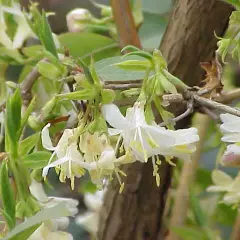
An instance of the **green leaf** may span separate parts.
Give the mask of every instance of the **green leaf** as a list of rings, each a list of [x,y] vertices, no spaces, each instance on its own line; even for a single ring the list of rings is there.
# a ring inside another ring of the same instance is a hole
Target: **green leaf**
[[[139,61],[141,60],[128,60],[126,61],[125,61],[118,63],[113,64],[113,65],[118,67],[124,70],[129,71],[145,71],[153,66],[151,64],[148,60]]]
[[[9,228],[12,229],[15,225],[15,200],[13,190],[10,181],[9,177],[8,172],[7,162],[5,160],[2,164],[0,171],[0,185],[1,197],[3,208],[4,216]]]
[[[58,97],[62,100],[90,100],[94,98],[96,93],[95,94],[95,89],[93,88],[91,89],[85,89],[80,91],[70,92],[72,93],[59,94]]]
[[[127,71],[116,66],[114,64],[120,63],[125,61],[132,60],[145,61],[145,59],[141,57],[137,56],[131,56],[124,58],[121,56],[117,56],[119,57],[115,57],[104,59],[95,63],[95,66],[98,76],[100,76],[103,80],[108,81],[127,81],[143,79],[145,75],[145,70],[139,71]]]
[[[38,141],[40,137],[40,133],[36,133],[26,138],[19,143],[19,148],[18,150],[19,156],[24,156],[28,154],[38,142]]]
[[[195,219],[197,223],[200,227],[205,227],[207,224],[207,220],[202,209],[200,205],[199,199],[196,197],[192,189],[190,189],[190,195],[189,193],[190,202],[194,215]]]
[[[24,164],[27,168],[34,169],[40,169],[46,166],[47,165],[50,158],[52,154],[50,152],[42,151],[37,151],[39,152],[34,152],[30,154],[25,156],[22,160]]]
[[[6,109],[6,135],[8,138],[9,143],[8,144],[9,149],[7,149],[13,153],[16,153],[17,151],[17,142],[19,138],[19,134],[18,132],[20,128],[21,124],[21,100],[20,91],[18,88],[13,95],[7,100]]]
[[[89,83],[92,84],[94,83],[94,80],[90,71],[88,67],[81,59],[77,59],[77,61],[82,68],[83,68],[85,76]]]
[[[61,202],[60,203],[53,207],[43,209],[43,210],[39,212],[34,216],[27,219],[27,220],[20,224],[15,227],[3,240],[24,240],[28,239],[41,223],[50,219],[70,216],[71,214],[67,208],[65,203]]]
[[[43,10],[42,12],[41,27],[41,28],[39,32],[39,36],[40,40],[44,46],[46,50],[53,54],[57,59],[58,57],[56,47],[54,42],[52,32],[46,16],[46,14]]]
[[[139,51],[135,51],[125,54],[124,57],[131,56],[131,55],[135,56],[139,56],[145,58],[149,60],[152,60],[152,55],[149,53],[144,51],[138,50]]]
[[[42,61],[37,64],[37,68],[40,74],[47,78],[54,80],[58,79],[60,77],[61,73],[61,72],[55,65],[51,64],[53,63],[45,62]]]
[[[174,232],[180,237],[185,240],[208,240],[207,236],[204,233],[201,229],[197,229],[186,227],[171,227],[170,229]]]
[[[160,43],[164,33],[167,26],[167,21],[164,17],[159,14],[153,13],[144,12],[144,21],[139,30],[139,35],[141,42],[142,45],[144,49],[151,50],[155,48],[159,48]]]
[[[128,45],[124,47],[121,51],[121,52],[128,51],[139,51],[140,49],[132,45]]]
[[[98,34],[83,32],[79,33],[68,33],[60,34],[58,38],[62,46],[65,46],[73,57],[83,57],[83,60],[87,63],[89,63],[90,57],[93,56],[95,60],[96,61],[109,57],[118,55],[120,54],[120,50],[115,41],[107,37]]]

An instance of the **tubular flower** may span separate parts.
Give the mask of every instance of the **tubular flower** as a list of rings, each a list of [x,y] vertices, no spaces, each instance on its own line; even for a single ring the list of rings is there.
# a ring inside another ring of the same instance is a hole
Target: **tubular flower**
[[[226,193],[223,198],[223,202],[228,205],[232,205],[239,204],[240,202],[240,175],[239,175],[234,179],[230,176],[223,172],[219,170],[214,170],[212,173],[212,180],[215,185],[213,186],[208,187],[207,191],[212,192],[226,192]]]
[[[80,150],[83,152],[86,165],[85,167],[89,172],[92,182],[96,184],[100,187],[103,185],[104,178],[112,175],[113,171],[117,171],[116,166],[119,162],[123,161],[126,157],[125,155],[119,158],[116,158],[114,149],[109,145],[107,137],[104,134],[100,135],[97,131],[93,134],[86,132],[80,138]]]
[[[194,128],[172,131],[159,126],[154,122],[150,125],[146,123],[144,112],[144,107],[140,102],[136,102],[134,106],[128,109],[126,113],[126,117],[123,116],[117,106],[113,104],[109,104],[103,105],[102,109],[102,113],[105,119],[114,129],[109,129],[109,135],[115,135],[119,134],[123,139],[123,143],[126,151],[131,151],[138,161],[147,162],[148,158],[160,154],[169,157],[178,157],[189,161],[191,155],[196,149],[193,143],[198,141],[199,137],[197,133],[197,129]]]
[[[240,156],[240,118],[236,116],[226,113],[228,114],[221,114],[220,116],[223,123],[220,127],[221,130],[223,134],[223,136],[221,140],[228,143],[234,143],[227,146],[227,150],[225,151],[223,155],[222,160],[223,165],[238,165]]]
[[[47,124],[42,131],[42,143],[45,148],[53,152],[51,157],[47,166],[43,168],[43,172],[42,174],[45,178],[50,168],[54,167],[58,167],[57,170],[60,174],[60,181],[64,182],[66,178],[70,178],[72,188],[74,188],[74,177],[80,177],[84,174],[84,170],[85,164],[82,156],[80,152],[78,151],[77,142],[71,139],[74,135],[74,129],[65,129],[63,134],[56,147],[54,147],[50,138],[49,134],[49,130],[50,124]],[[52,161],[56,154],[57,160],[52,162]]]

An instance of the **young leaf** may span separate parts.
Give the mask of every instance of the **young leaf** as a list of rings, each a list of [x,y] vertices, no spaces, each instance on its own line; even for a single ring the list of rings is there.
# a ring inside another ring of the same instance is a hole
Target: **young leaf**
[[[50,152],[42,151],[37,151],[39,152],[34,152],[30,154],[25,156],[22,160],[24,165],[28,168],[33,169],[38,169],[42,168],[46,166],[52,154]]]
[[[41,28],[42,27],[40,32],[40,36],[39,36],[42,43],[45,46],[46,50],[53,54],[57,59],[58,57],[56,47],[54,42],[52,32],[46,16],[46,14],[43,10],[42,13],[42,19],[41,19],[42,24]]]
[[[5,160],[2,164],[0,171],[0,186],[1,198],[3,206],[4,216],[9,228],[12,229],[15,225],[15,200],[13,190],[9,179],[7,163]]]
[[[47,78],[54,80],[58,79],[60,77],[61,73],[61,71],[54,65],[52,63],[40,61],[37,65],[37,68],[40,74]]]
[[[124,47],[121,51],[121,52],[128,51],[139,51],[140,49],[132,45],[128,45]]]
[[[89,83],[93,84],[94,82],[94,80],[89,69],[85,63],[80,59],[78,57],[77,61],[82,68],[83,68],[84,72],[84,73],[86,77],[89,82]]]
[[[36,133],[26,138],[19,143],[18,151],[19,155],[20,156],[24,156],[28,154],[38,142],[38,141],[40,137],[40,133]]]
[[[113,64],[113,66],[116,66],[125,70],[134,71],[145,71],[153,66],[151,64],[148,60],[138,61],[140,60],[129,60],[122,62]]]
[[[6,109],[6,135],[8,143],[7,146],[9,147],[8,151],[10,151],[15,154],[17,151],[17,143],[19,138],[19,134],[18,132],[20,128],[21,124],[21,98],[19,89],[17,89],[13,95],[7,100]]]
[[[89,100],[94,98],[95,94],[95,90],[93,88],[91,89],[86,89],[79,91],[68,93],[63,94],[59,94],[58,97],[62,100],[66,100],[64,99],[71,100]]]
[[[134,55],[142,57],[147,59],[151,61],[152,59],[152,55],[150,53],[139,50],[138,51],[134,51],[126,54],[122,57],[133,56]]]
[[[113,102],[113,101],[115,97],[115,92],[113,90],[107,89],[103,89],[101,92],[102,99],[102,103],[105,104]]]

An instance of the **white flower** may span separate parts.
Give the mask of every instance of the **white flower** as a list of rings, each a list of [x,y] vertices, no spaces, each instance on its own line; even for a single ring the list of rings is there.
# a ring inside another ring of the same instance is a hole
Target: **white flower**
[[[59,203],[62,202],[66,205],[66,207],[71,214],[71,216],[75,216],[78,212],[78,208],[77,207],[79,203],[78,201],[74,199],[68,198],[55,197],[47,196],[43,188],[43,185],[33,179],[29,188],[32,195],[36,198],[40,205],[44,208],[48,208],[53,207]],[[67,228],[69,224],[69,218],[67,217],[61,217],[59,218],[51,219],[52,224],[56,230],[60,229],[63,230]]]
[[[103,185],[103,181],[107,176],[111,176],[115,168],[115,163],[117,166],[119,162],[123,161],[125,155],[120,158],[116,158],[114,149],[109,145],[107,137],[104,134],[100,135],[97,131],[93,134],[86,132],[81,136],[79,145],[80,149],[84,154],[84,159],[87,165],[85,167],[89,172],[92,182],[100,187]]]
[[[68,30],[71,32],[79,32],[83,31],[86,27],[86,24],[90,22],[93,17],[90,12],[86,9],[81,8],[77,8],[68,13],[66,18],[67,22]]]
[[[220,127],[221,130],[224,136],[220,139],[223,141],[229,143],[234,143],[236,144],[231,144],[227,146],[227,149],[224,154],[221,160],[222,164],[228,166],[237,166],[239,165],[240,153],[240,117],[235,116],[227,113],[228,114],[221,114],[220,116],[223,123]]]
[[[55,239],[60,240],[73,240],[73,236],[70,234],[66,232],[59,231],[55,231],[52,225],[51,221],[47,221],[43,223],[42,223],[39,228],[38,227],[36,231],[27,239],[30,240],[51,240]]]
[[[16,32],[14,36],[13,41],[11,47],[8,43],[9,46],[4,45],[9,48],[16,49],[21,48],[24,42],[24,41],[31,37],[36,38],[36,36],[35,34],[30,27],[25,17],[20,8],[20,5],[16,4],[15,3],[12,7],[2,6],[2,11],[5,12],[9,13],[13,15],[16,22],[18,26]]]
[[[79,215],[76,219],[76,223],[83,226],[87,231],[93,235],[96,235],[98,229],[99,215],[100,210],[103,203],[103,199],[105,191],[103,190],[101,191],[97,191],[93,194],[89,193],[84,194],[84,202],[88,209],[88,210],[85,214],[81,215]]]
[[[77,148],[77,141],[73,139],[74,135],[74,129],[65,129],[63,134],[56,147],[53,147],[53,145],[49,135],[49,130],[50,124],[47,124],[42,131],[42,143],[45,148],[51,151],[54,151],[51,157],[47,166],[43,168],[43,173],[41,174],[45,177],[47,175],[50,168],[60,166],[60,181],[65,182],[66,177],[71,179],[71,185],[74,189],[74,177],[81,177],[84,173],[83,167],[85,167],[84,161],[82,156]],[[51,163],[55,155],[57,156],[57,160]]]
[[[240,117],[235,116],[227,113],[228,114],[221,114],[220,116],[223,123],[220,127],[221,130],[224,135],[222,138],[222,141],[227,142],[240,142]]]
[[[102,106],[102,113],[105,119],[114,129],[109,129],[110,135],[114,135],[119,134],[123,137],[123,141],[125,149],[128,150],[130,149],[137,159],[142,162],[146,162],[149,157],[160,154],[166,156],[173,156],[188,160],[190,159],[190,154],[196,150],[195,146],[191,144],[199,140],[199,136],[197,134],[197,129],[194,128],[172,131],[159,126],[155,123],[150,124],[152,125],[147,124],[145,119],[144,112],[144,106],[138,102],[136,102],[135,105],[127,110],[126,117],[123,116],[117,106],[113,104],[107,104]]]
[[[240,201],[240,175],[238,175],[234,180],[233,178],[222,171],[218,170],[214,170],[212,173],[212,180],[215,185],[207,188],[207,191],[212,192],[226,192],[226,193],[223,198],[223,201],[224,203],[229,205],[234,204],[238,204]]]

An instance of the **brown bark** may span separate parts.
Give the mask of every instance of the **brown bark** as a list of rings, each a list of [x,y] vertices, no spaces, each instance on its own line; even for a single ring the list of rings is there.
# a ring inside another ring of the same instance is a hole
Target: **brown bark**
[[[106,194],[104,204],[101,213],[101,217],[98,235],[98,239],[103,240],[152,240],[163,239],[163,216],[167,192],[171,182],[172,168],[167,164],[163,163],[160,170],[161,180],[161,184],[159,188],[156,185],[154,177],[152,175],[152,167],[150,161],[146,164],[136,163],[124,167],[124,170],[127,175],[124,192],[122,194],[118,194],[119,186],[116,180],[113,181]],[[161,45],[161,49],[169,64],[169,71],[173,74],[182,79],[186,83],[190,85],[197,85],[201,80],[203,76],[203,72],[199,66],[199,62],[204,61],[208,61],[212,58],[216,45],[217,40],[214,35],[214,31],[218,36],[222,36],[227,26],[229,16],[233,8],[220,1],[216,0],[178,0],[174,9]],[[188,124],[185,120],[178,127],[183,127]]]

